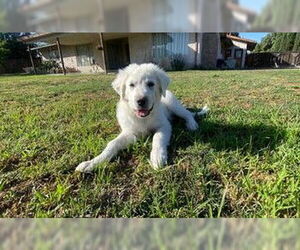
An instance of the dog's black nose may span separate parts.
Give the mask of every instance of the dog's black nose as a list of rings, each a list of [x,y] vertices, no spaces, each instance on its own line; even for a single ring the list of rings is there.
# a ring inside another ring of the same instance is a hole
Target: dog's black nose
[[[146,101],[146,98],[141,98],[143,99],[139,99],[137,102],[137,103],[140,107],[144,107],[146,103],[147,99]]]

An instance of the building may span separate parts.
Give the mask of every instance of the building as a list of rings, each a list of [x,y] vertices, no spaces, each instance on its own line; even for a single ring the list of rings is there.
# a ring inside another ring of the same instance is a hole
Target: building
[[[231,69],[241,69],[245,68],[246,58],[248,54],[249,54],[255,49],[257,42],[252,40],[239,37],[235,35],[233,35],[229,33],[221,37],[222,49],[222,56],[218,59],[223,59],[226,65],[225,67]]]
[[[36,46],[30,46],[30,51],[36,50],[42,59],[42,61],[48,61],[50,60],[58,62],[63,69],[67,72],[76,72],[93,73],[117,70],[131,63],[139,63],[152,62],[158,64],[167,70],[172,69],[172,61],[174,58],[182,60],[186,69],[203,67],[208,68],[215,68],[217,60],[221,53],[221,43],[219,34],[215,33],[42,33],[28,36],[20,39],[28,45],[35,44]]]

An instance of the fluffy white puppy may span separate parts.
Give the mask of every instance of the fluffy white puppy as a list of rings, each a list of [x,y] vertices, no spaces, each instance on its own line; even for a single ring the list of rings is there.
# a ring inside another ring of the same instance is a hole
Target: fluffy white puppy
[[[100,155],[89,161],[82,162],[75,170],[85,172],[91,172],[97,164],[105,161],[109,161],[121,150],[125,148],[130,144],[135,142],[138,137],[146,135],[150,133],[154,133],[150,159],[152,166],[156,169],[166,164],[168,156],[167,149],[171,135],[171,129],[170,119],[172,115],[176,115],[184,119],[189,130],[196,130],[198,125],[194,118],[195,114],[188,111],[181,104],[171,92],[167,90],[170,79],[164,71],[154,64],[149,63],[140,65],[132,64],[121,70],[120,70],[112,84],[113,87],[120,96],[120,100],[117,106],[117,119],[122,131],[115,139],[111,141]],[[205,108],[197,114],[202,115],[206,113],[209,109]]]

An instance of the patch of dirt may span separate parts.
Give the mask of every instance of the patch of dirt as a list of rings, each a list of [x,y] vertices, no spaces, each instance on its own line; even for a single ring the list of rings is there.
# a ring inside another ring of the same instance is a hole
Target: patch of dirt
[[[16,185],[10,189],[2,192],[0,192],[0,214],[5,214],[6,217],[21,217],[24,212],[26,208],[26,204],[30,199],[33,187],[34,187],[32,180],[26,180],[21,182],[20,182]]]
[[[0,163],[0,167],[1,171],[5,173],[8,172],[15,171],[18,167],[19,163],[21,162],[20,157],[16,155],[12,155],[12,156],[6,159],[1,162]]]
[[[257,181],[261,182],[272,181],[276,180],[276,175],[273,173],[269,173],[258,171],[257,172],[256,170],[251,173],[251,178]]]
[[[0,215],[5,214],[6,217],[29,217],[26,211],[27,207],[27,203],[31,200],[33,191],[34,189],[38,189],[46,183],[55,183],[55,177],[50,175],[51,174],[46,174],[37,179],[29,179],[10,183],[10,188],[6,188],[5,191],[0,192]]]
[[[297,93],[300,94],[300,81],[299,83],[295,82],[288,82],[284,84],[289,88],[290,89],[291,89]]]
[[[225,200],[224,205],[222,209],[221,216],[224,217],[228,216],[234,212],[235,211],[234,209],[235,205],[234,203],[234,199],[232,199],[234,196],[232,192],[233,190],[231,189],[229,184],[226,184],[226,180],[225,182],[224,177],[220,172],[220,171],[216,165],[212,164],[213,165],[208,166],[209,172],[209,176],[206,177],[211,184],[207,186],[208,190],[211,189],[217,189],[220,194],[219,200],[220,199],[221,200],[224,193],[225,191]]]
[[[232,212],[235,211],[242,211],[241,207],[246,207],[246,206],[250,207],[254,207],[256,202],[255,202],[257,198],[257,194],[253,192],[253,193],[250,194],[244,193],[242,188],[237,185],[233,182],[227,187],[227,192],[226,196],[228,200],[227,201],[229,202],[229,206],[232,208]],[[241,216],[238,214],[234,215],[237,216]]]
[[[300,87],[296,86],[291,86],[291,87],[295,92],[300,93]]]

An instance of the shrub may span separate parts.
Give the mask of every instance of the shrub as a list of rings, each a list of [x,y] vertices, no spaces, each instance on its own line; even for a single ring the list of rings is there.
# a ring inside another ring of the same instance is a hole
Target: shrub
[[[170,59],[167,57],[163,57],[165,58],[162,58],[159,62],[158,66],[163,69],[167,71],[168,69],[169,71],[171,67],[170,64]]]
[[[59,64],[55,61],[45,61],[41,63],[37,68],[37,72],[42,74],[53,73],[57,73],[61,72],[61,68]]]
[[[183,56],[184,55],[178,54],[176,54],[172,56],[171,61],[171,66],[172,70],[178,71],[182,71],[184,69],[185,65],[185,60]]]

